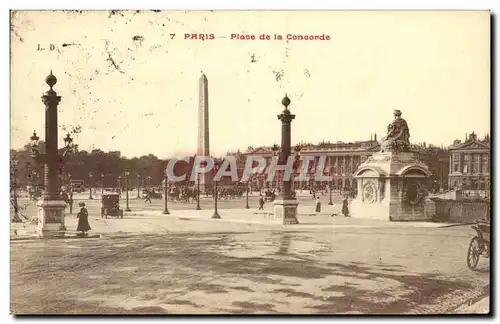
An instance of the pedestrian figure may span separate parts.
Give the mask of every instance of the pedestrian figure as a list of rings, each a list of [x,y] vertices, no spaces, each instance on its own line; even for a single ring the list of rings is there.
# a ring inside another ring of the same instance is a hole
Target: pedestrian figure
[[[77,215],[78,221],[77,230],[78,232],[82,232],[83,235],[87,235],[87,230],[88,232],[91,228],[88,221],[88,212],[86,208],[85,207],[85,203],[82,202],[78,204],[81,208],[80,211]]]
[[[320,199],[321,198],[317,197],[316,202],[316,207],[315,212],[317,213],[321,213],[321,204]]]
[[[342,214],[346,217],[350,217],[349,213],[348,204],[348,198],[346,195],[343,201]]]
[[[314,190],[313,189],[312,194],[313,194],[312,199],[316,199],[316,191]]]
[[[265,202],[263,197],[262,196],[261,194],[259,201],[259,209],[257,210],[264,210],[264,204]]]
[[[151,195],[149,191],[147,191],[146,194],[145,203],[147,203],[147,202],[151,203]]]

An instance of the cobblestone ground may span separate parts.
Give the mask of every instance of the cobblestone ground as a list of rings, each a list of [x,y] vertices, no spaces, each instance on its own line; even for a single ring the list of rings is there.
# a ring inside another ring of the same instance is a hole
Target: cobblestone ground
[[[386,226],[381,223],[356,226],[356,220],[342,218],[343,226],[334,224],[328,227],[283,227],[192,218],[170,217],[162,222],[162,231],[155,234],[109,235],[99,239],[47,239],[11,241],[11,311],[18,314],[172,313],[193,314],[224,313],[350,314],[363,313],[375,314],[414,313],[451,313],[472,294],[484,293],[489,283],[488,260],[481,260],[480,271],[471,272],[465,264],[466,251],[473,232],[467,227],[442,228],[401,226]],[[122,220],[112,219],[107,221],[119,224]],[[231,210],[225,210],[224,215],[230,215]]]

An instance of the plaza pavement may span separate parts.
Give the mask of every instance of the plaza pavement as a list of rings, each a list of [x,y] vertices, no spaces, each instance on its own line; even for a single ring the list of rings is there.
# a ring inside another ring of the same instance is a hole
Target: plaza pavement
[[[422,222],[392,222],[374,219],[344,217],[341,213],[341,204],[337,201],[333,207],[324,202],[321,213],[314,212],[314,203],[308,202],[298,206],[298,216],[299,224],[282,226],[282,219],[274,219],[272,203],[267,203],[263,211],[259,211],[255,206],[256,200],[251,209],[240,208],[245,204],[239,199],[239,206],[229,209],[223,205],[227,202],[220,202],[221,207],[218,212],[221,217],[217,222],[227,222],[251,224],[259,228],[274,227],[292,228],[296,230],[304,230],[341,228],[400,227],[439,227],[449,225],[444,223]],[[105,219],[100,217],[100,200],[85,200],[89,211],[89,220],[93,234],[160,233],[167,231],[166,226],[172,223],[172,219],[188,219],[196,221],[210,220],[214,210],[212,205],[204,204],[202,210],[195,210],[195,204],[169,203],[170,215],[163,215],[163,203],[158,201],[152,204],[146,204],[139,200],[131,200],[130,205],[132,212],[125,212],[124,219],[112,217]],[[29,236],[36,235],[36,225],[27,223],[19,224],[13,223],[11,232],[14,239]],[[75,208],[72,214],[66,214],[65,222],[69,235],[74,234],[77,226],[76,214],[79,209]],[[35,214],[34,202],[30,208],[30,215]],[[185,230],[191,230],[190,226]]]
[[[467,308],[468,303],[489,296],[489,269],[487,260],[481,260],[480,271],[472,272],[466,266],[465,257],[472,230],[467,227],[438,228],[434,223],[400,223],[377,220],[331,217],[326,205],[322,215],[311,216],[314,204],[305,202],[299,212],[299,225],[284,226],[250,210],[239,208],[219,209],[220,220],[209,219],[213,211],[206,202],[202,211],[187,210],[176,204],[170,204],[171,215],[163,215],[160,201],[150,206],[137,201],[131,203],[132,213],[126,213],[124,219],[111,218],[101,219],[98,213],[99,201],[89,201],[90,223],[95,233],[102,234],[101,238],[42,240],[11,240],[11,311],[18,314],[97,314],[101,313],[148,314],[210,314],[219,313],[238,314],[400,314],[472,313],[484,312],[484,308]],[[68,229],[76,229],[76,217],[72,214],[65,219]],[[233,203],[241,207],[241,200]]]

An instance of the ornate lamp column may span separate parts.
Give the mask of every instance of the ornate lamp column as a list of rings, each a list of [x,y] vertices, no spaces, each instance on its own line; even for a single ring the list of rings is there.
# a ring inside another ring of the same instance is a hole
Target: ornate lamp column
[[[125,172],[126,180],[126,212],[131,212],[131,210],[129,206],[129,179],[130,173],[128,169],[127,168]]]
[[[72,177],[71,173],[68,173],[68,191],[70,195],[71,196],[72,196],[73,188],[72,189],[72,184],[71,179],[72,181]]]
[[[16,156],[12,156],[14,157],[11,160],[11,185],[12,199],[11,197],[12,206],[14,210],[14,214],[11,221],[14,222],[22,222],[22,221],[19,216],[19,211],[18,198],[17,189],[18,185],[17,181],[18,161]]]
[[[295,153],[296,165],[294,166],[292,182],[293,186],[293,191],[295,198],[296,196],[296,191],[298,186],[301,190],[300,185],[297,185],[296,181],[295,180],[296,174],[296,170],[299,170],[299,175],[300,173],[300,155],[301,147],[298,143],[294,148]]]
[[[168,215],[170,214],[168,208],[168,190],[169,192],[168,183],[168,173],[167,168],[165,168],[164,185],[164,209],[163,214]]]
[[[90,184],[89,182],[90,189],[89,196],[89,200],[92,200],[93,198],[92,194],[93,180],[93,174],[91,173],[89,173],[89,180]]]
[[[328,205],[333,205],[332,196],[332,189],[333,173],[333,169],[334,168],[330,167],[329,185],[329,201]]]
[[[140,194],[140,176],[141,175],[137,174],[137,199],[141,199]]]
[[[65,140],[66,144],[66,151],[60,156],[58,149],[58,115],[57,108],[61,98],[52,88],[57,82],[57,78],[53,75],[51,70],[50,75],[46,77],[45,82],[49,85],[50,89],[42,95],[41,99],[45,106],[45,154],[41,154],[38,147],[38,142],[39,138],[35,131],[31,138],[32,144],[31,156],[40,163],[45,165],[44,175],[45,177],[45,188],[41,200],[37,203],[38,209],[38,232],[40,236],[55,235],[64,235],[61,231],[65,230],[64,211],[66,204],[62,199],[60,195],[61,184],[59,177],[59,172],[63,158],[69,150],[72,140],[69,134]]]
[[[274,217],[283,219],[283,225],[294,224],[298,224],[297,213],[298,200],[291,194],[291,183],[290,179],[283,179],[282,184],[282,189],[280,195],[280,197],[273,202],[274,208]],[[287,109],[291,102],[289,98],[285,95],[282,101],[282,103],[285,108],[280,115],[277,116],[282,123],[281,146],[281,150],[278,163],[282,165],[287,163],[288,158],[291,153],[291,123],[295,116]]]
[[[119,194],[121,195],[121,176],[119,175],[117,179],[117,189]]]
[[[200,175],[198,172],[197,177],[197,205],[196,210],[201,210],[200,203]]]
[[[273,156],[278,156],[280,148],[277,144],[274,144],[271,149],[273,153]],[[273,176],[273,180],[272,187],[274,189],[276,189],[276,174],[274,178]]]
[[[104,193],[104,178],[105,174],[103,173],[101,173],[101,195],[105,194]]]
[[[250,187],[249,185],[251,176],[250,174],[248,180],[247,178],[246,187],[246,204],[245,208],[248,209],[250,209],[249,202],[249,195]]]
[[[215,180],[215,176],[216,176],[219,170],[219,163],[217,160],[214,164],[214,175],[213,182],[215,183],[214,200],[214,212],[211,218],[214,219],[219,219],[221,218],[219,214],[218,213],[217,202],[218,204],[218,181]]]

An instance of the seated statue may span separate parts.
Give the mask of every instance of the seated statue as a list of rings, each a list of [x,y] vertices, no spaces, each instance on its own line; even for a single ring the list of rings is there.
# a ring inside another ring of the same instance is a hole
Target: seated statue
[[[395,119],[392,123],[388,125],[387,130],[387,135],[381,139],[381,152],[390,151],[400,152],[403,151],[408,151],[410,148],[409,136],[410,138],[409,128],[406,121],[401,117],[402,114],[400,110],[395,110],[394,115]]]

